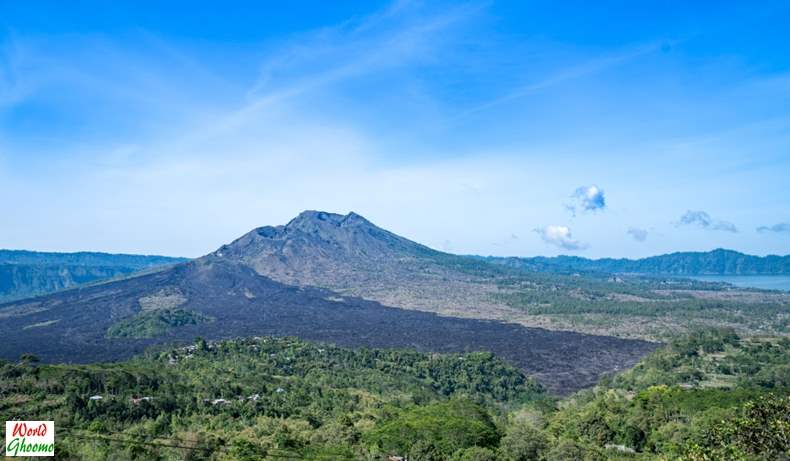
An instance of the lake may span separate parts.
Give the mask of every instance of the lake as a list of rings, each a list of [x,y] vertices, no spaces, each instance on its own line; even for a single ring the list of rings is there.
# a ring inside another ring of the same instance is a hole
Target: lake
[[[722,282],[729,283],[735,286],[752,288],[776,290],[790,291],[790,275],[701,275],[697,276],[689,276],[688,278],[702,281],[713,282]]]

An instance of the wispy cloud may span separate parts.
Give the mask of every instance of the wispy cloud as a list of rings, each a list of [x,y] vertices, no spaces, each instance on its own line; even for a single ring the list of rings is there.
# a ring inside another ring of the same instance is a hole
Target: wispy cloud
[[[260,65],[259,76],[246,92],[244,103],[235,109],[222,113],[203,129],[196,131],[198,138],[219,132],[228,132],[284,107],[305,109],[299,104],[309,98],[319,98],[344,84],[375,75],[434,61],[442,49],[450,44],[462,26],[479,12],[480,6],[468,4],[426,12],[418,3],[407,1],[397,1],[381,12],[298,35],[269,53]],[[309,110],[313,110],[312,102],[308,102]]]
[[[567,226],[555,225],[549,225],[545,227],[533,229],[542,239],[545,242],[563,249],[571,251],[585,249],[587,245],[573,238],[571,231]]]
[[[684,248],[724,244],[755,252],[781,251],[780,239],[757,238],[703,212],[692,212],[679,224],[677,205],[700,189],[720,192],[694,196],[700,209],[740,216],[739,228],[786,233],[787,223],[773,224],[788,196],[781,166],[787,165],[787,116],[745,132],[727,132],[737,126],[785,113],[788,78],[738,90],[737,86],[752,70],[699,55],[695,47],[663,52],[648,31],[617,34],[617,42],[579,35],[536,17],[536,4],[508,16],[496,2],[472,0],[467,4],[399,1],[371,15],[370,4],[349,8],[344,20],[337,11],[273,28],[256,28],[254,16],[279,17],[270,7],[251,9],[248,29],[236,29],[235,19],[216,18],[228,33],[161,23],[140,24],[130,16],[128,31],[76,29],[65,35],[57,17],[48,31],[19,25],[0,37],[0,196],[26,196],[25,202],[7,200],[0,205],[3,245],[33,248],[161,252],[196,256],[254,226],[285,221],[304,208],[359,211],[384,226],[439,249],[448,238],[457,252],[479,252],[496,242],[502,254],[534,254],[549,249],[545,242],[567,251],[590,247],[595,256],[627,255],[637,245],[620,245],[622,238],[639,240],[642,232],[623,233],[634,222],[651,231],[639,253],[671,251],[680,238]],[[574,220],[570,227],[550,226],[537,231],[541,238],[508,238],[512,230],[566,222],[570,192],[574,213],[606,212],[605,219]],[[709,130],[719,134],[701,144],[674,146],[673,141],[693,139]],[[675,224],[721,231],[667,234]],[[723,109],[740,103],[738,114]]]
[[[661,48],[662,43],[651,43],[635,47],[595,58],[588,59],[580,63],[566,67],[540,80],[520,86],[504,95],[463,111],[456,115],[455,118],[461,118],[499,106],[540,92],[548,88],[606,70],[607,69],[644,55],[657,51]]]
[[[251,99],[250,109],[276,101],[300,95],[312,90],[384,69],[395,68],[423,60],[430,60],[436,51],[446,43],[452,29],[462,24],[476,13],[480,8],[469,5],[462,5],[427,14],[416,14],[422,11],[411,2],[401,1],[394,3],[382,12],[308,33],[296,38],[268,57],[260,66],[260,76],[248,93]]]
[[[634,227],[630,227],[627,232],[633,239],[640,242],[644,242],[647,238],[649,232],[645,229]]]
[[[102,138],[62,139],[57,154],[48,159],[49,169],[63,169],[50,178],[38,170],[33,181],[0,181],[0,195],[9,194],[17,182],[24,183],[30,199],[51,204],[69,198],[82,205],[70,213],[80,216],[72,222],[90,222],[116,230],[112,238],[128,246],[118,250],[130,251],[138,240],[133,229],[152,228],[153,222],[168,223],[167,214],[177,208],[183,213],[180,225],[190,222],[195,236],[193,243],[175,240],[151,252],[197,255],[217,243],[216,234],[227,237],[261,224],[283,222],[301,209],[318,208],[343,211],[362,201],[366,193],[389,181],[393,190],[403,185],[396,168],[373,170],[371,163],[380,149],[358,125],[315,109],[315,99],[336,97],[342,92],[336,88],[357,78],[397,71],[431,59],[455,36],[454,29],[475,13],[474,8],[462,6],[427,11],[400,1],[382,13],[290,37],[254,54],[230,49],[226,59],[238,61],[264,55],[259,78],[250,80],[237,76],[227,77],[234,82],[230,91],[206,77],[217,63],[202,62],[200,50],[143,35],[151,40],[122,46],[111,38],[75,36],[60,46],[47,37],[7,41],[0,53],[0,142],[5,142],[3,110],[36,99],[65,105],[56,109],[70,117],[93,116],[92,128],[115,117],[136,118],[133,129]],[[67,224],[67,214],[52,208],[43,218],[52,224],[75,228],[71,242],[79,241],[77,224]],[[20,224],[28,215],[20,205],[2,205],[2,214],[12,214]],[[69,191],[45,200],[41,185]],[[341,175],[358,179],[344,188],[329,185]],[[76,247],[107,249],[115,245],[110,239]],[[143,200],[158,203],[144,217],[137,213]],[[212,209],[226,214],[227,220],[205,221]],[[157,132],[140,133],[140,124],[157,125]],[[200,69],[184,65],[185,59],[194,55]],[[103,104],[71,104],[74,98]],[[164,237],[148,236],[154,247]],[[104,118],[98,108],[112,108]],[[111,201],[103,191],[115,190]],[[155,233],[167,234],[166,224]],[[465,175],[459,181],[475,180]]]
[[[681,216],[678,225],[682,225],[695,226],[704,229],[724,231],[734,233],[738,231],[735,225],[727,221],[715,220],[705,211],[695,211],[689,210]]]
[[[761,233],[771,232],[776,233],[790,233],[790,222],[783,222],[779,223],[769,226],[760,226],[755,229]]]

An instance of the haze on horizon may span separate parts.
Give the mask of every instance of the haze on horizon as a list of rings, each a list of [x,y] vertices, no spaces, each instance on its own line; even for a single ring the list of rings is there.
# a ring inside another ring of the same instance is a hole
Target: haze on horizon
[[[0,3],[0,247],[49,251],[95,251],[200,256],[258,226],[284,224],[304,209],[359,213],[377,225],[434,248],[456,253],[518,256],[572,254],[589,257],[631,257],[723,247],[758,255],[790,253],[790,4],[785,2],[704,4],[603,2],[594,10],[580,2],[558,6],[550,2],[378,2],[265,6],[252,2],[197,3],[177,2],[140,8],[133,2],[63,4],[53,1]]]

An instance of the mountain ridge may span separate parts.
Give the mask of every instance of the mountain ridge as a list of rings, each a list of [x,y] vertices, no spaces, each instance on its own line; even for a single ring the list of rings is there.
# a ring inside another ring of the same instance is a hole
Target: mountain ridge
[[[790,274],[790,255],[783,256],[777,255],[755,256],[728,249],[719,248],[706,252],[676,252],[637,259],[619,258],[608,258],[592,259],[576,256],[561,255],[554,257],[480,257],[486,261],[515,268],[539,271],[544,270],[576,270],[623,273],[666,275],[783,275]]]
[[[88,251],[66,252],[47,252],[19,249],[0,249],[0,263],[23,264],[48,264],[57,263],[102,265],[107,266],[115,265],[124,266],[138,265],[142,267],[167,263],[188,261],[188,258],[146,254],[114,253],[104,252]]]
[[[94,282],[127,276],[139,271],[146,270],[186,261],[188,259],[154,255],[115,254],[99,252],[83,252],[63,253],[0,249],[0,303],[45,294]]]

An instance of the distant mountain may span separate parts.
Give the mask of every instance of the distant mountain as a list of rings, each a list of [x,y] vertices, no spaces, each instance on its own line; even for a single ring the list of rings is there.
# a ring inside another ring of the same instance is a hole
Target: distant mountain
[[[679,252],[634,260],[628,259],[590,259],[573,256],[517,258],[519,257],[486,257],[482,260],[510,267],[535,271],[592,271],[614,273],[652,274],[669,275],[790,275],[790,255],[786,256],[771,255],[763,257],[749,255],[727,249],[717,249],[709,252]]]
[[[14,250],[0,249],[0,263],[35,265],[51,265],[60,264],[86,266],[121,267],[134,267],[139,269],[175,263],[184,262],[187,258],[172,257],[152,255],[116,254],[97,252],[73,252],[69,253],[53,252],[41,252],[22,250]]]
[[[93,252],[63,253],[37,252],[22,250],[0,250],[0,302],[49,293],[83,284],[125,276],[143,270],[186,261],[186,259],[158,256],[99,253]]]
[[[632,364],[656,345],[647,342],[567,332],[556,332],[495,321],[446,317],[427,312],[396,308],[348,295],[356,289],[370,298],[417,300],[429,307],[453,302],[472,307],[476,299],[496,288],[481,281],[504,268],[438,252],[381,229],[357,214],[340,215],[313,211],[303,213],[284,226],[258,228],[209,255],[147,274],[0,305],[0,356],[14,360],[25,351],[37,354],[44,360],[84,362],[124,358],[155,343],[193,340],[197,335],[212,339],[262,335],[293,336],[348,346],[405,347],[438,352],[489,350],[535,376],[551,390],[562,393],[592,384],[603,374]],[[346,288],[343,293],[327,289],[330,285]]]

